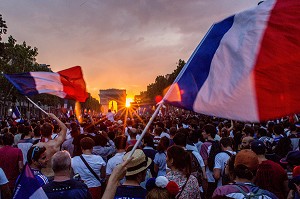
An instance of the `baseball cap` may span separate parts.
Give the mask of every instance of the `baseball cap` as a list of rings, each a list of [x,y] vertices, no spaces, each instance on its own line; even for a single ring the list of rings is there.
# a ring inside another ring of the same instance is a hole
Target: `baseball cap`
[[[257,168],[259,164],[258,158],[256,154],[254,152],[249,149],[244,149],[237,153],[234,164],[234,168],[235,167],[239,165],[243,165],[249,168],[250,170],[255,171]]]
[[[292,151],[288,152],[288,153],[284,159],[283,157],[280,161],[280,163],[285,164],[296,165],[300,165],[300,151]]]
[[[265,143],[259,140],[255,140],[257,141],[253,141],[251,144],[251,150],[258,155],[262,155],[265,154],[266,148],[265,144],[263,144]]]

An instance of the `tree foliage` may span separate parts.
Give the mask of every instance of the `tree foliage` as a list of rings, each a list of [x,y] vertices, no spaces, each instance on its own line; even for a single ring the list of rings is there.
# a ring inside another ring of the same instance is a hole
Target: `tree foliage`
[[[157,76],[154,83],[149,84],[147,87],[146,95],[147,95],[148,100],[152,101],[154,103],[155,101],[155,97],[158,96],[163,96],[164,94],[164,90],[172,84],[178,75],[185,64],[185,61],[180,59],[179,60],[175,70],[170,74],[164,75],[166,76],[161,75]]]

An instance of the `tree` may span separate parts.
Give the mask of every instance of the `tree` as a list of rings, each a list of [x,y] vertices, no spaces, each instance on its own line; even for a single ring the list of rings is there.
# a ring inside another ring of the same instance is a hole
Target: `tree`
[[[148,85],[146,93],[148,100],[152,101],[152,103],[155,103],[155,100],[156,96],[163,96],[164,92],[164,90],[172,84],[182,69],[185,64],[185,61],[180,59],[179,60],[175,70],[170,74],[168,74],[164,76],[160,75],[156,77],[155,82]]]
[[[6,21],[4,21],[1,14],[0,15],[0,42],[2,39],[1,35],[4,34],[8,33],[7,32],[7,28]]]
[[[81,107],[83,111],[85,109],[89,110],[97,112],[97,113],[100,112],[100,104],[98,100],[92,97],[90,93],[88,93],[88,97],[87,100],[83,103],[81,103]]]

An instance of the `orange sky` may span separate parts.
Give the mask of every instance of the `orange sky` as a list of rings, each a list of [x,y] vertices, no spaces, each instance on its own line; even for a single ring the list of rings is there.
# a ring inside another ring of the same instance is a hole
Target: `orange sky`
[[[0,0],[1,13],[8,27],[8,34],[3,36],[3,41],[7,41],[8,35],[12,35],[19,43],[25,41],[28,45],[38,48],[39,54],[37,58],[38,63],[51,65],[52,71],[57,71],[78,65],[82,67],[88,91],[98,100],[99,90],[111,88],[126,89],[128,97],[132,97],[140,92],[146,90],[148,84],[153,83],[158,75],[165,75],[172,72],[176,68],[176,64],[179,59],[187,60],[212,24],[226,17],[257,5],[258,1],[248,0],[228,0],[224,1],[210,0],[128,0],[45,0],[41,1],[29,0],[24,1],[16,0]]]

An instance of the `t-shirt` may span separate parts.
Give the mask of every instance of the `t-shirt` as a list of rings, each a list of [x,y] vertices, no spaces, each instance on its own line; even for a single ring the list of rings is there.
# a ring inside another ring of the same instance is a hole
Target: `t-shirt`
[[[222,186],[222,176],[224,172],[224,170],[230,157],[226,152],[222,152],[218,153],[215,157],[215,164],[214,169],[220,169],[221,174],[219,179],[218,182],[217,186]],[[232,151],[227,151],[233,155],[233,154],[237,154],[236,153]]]
[[[206,141],[208,142],[205,142],[201,145],[200,154],[203,159],[204,162],[208,160],[209,153],[212,145],[212,142]],[[206,174],[208,182],[215,182],[215,180],[213,176],[213,172],[207,167],[209,166],[206,166]]]
[[[274,162],[270,160],[266,160],[261,162],[258,167],[255,180],[255,184],[261,188],[265,189],[275,194],[278,198],[282,199],[286,198],[285,195],[284,188],[283,190],[284,185],[284,181],[287,181],[288,179],[287,173],[285,171],[279,164]]]
[[[159,168],[157,176],[165,176],[166,174],[166,154],[165,152],[159,153],[160,152],[156,153],[156,154],[153,161]]]
[[[112,112],[108,112],[106,115],[107,119],[111,121],[112,122],[116,121],[114,119],[114,114]]]
[[[70,198],[75,199],[92,199],[92,197],[89,191],[87,186],[82,182],[77,180],[71,179],[70,180],[59,182],[53,181],[43,186],[43,190],[44,190],[49,199],[66,199]]]
[[[0,186],[4,185],[8,183],[8,179],[7,179],[3,170],[2,169],[1,167],[0,170]],[[1,199],[1,188],[0,190],[0,199]]]
[[[107,175],[111,175],[112,172],[115,167],[119,164],[123,162],[123,156],[124,156],[126,152],[122,152],[120,153],[116,153],[113,157],[108,160],[106,169],[106,173]]]
[[[27,155],[28,151],[31,147],[33,144],[34,140],[30,138],[26,139],[23,139],[19,140],[18,144],[17,145],[18,148],[21,149],[23,156],[23,160],[24,166],[27,161]]]
[[[161,137],[159,136],[154,136],[153,141],[155,149],[157,147]]]
[[[170,139],[170,135],[168,133],[164,132],[162,132],[160,136],[162,139],[162,137],[166,137]]]
[[[74,147],[74,145],[72,143],[74,139],[73,137],[64,141],[61,148],[62,150],[66,150],[70,153],[71,157],[73,157]]]
[[[134,186],[120,185],[122,186],[118,186],[114,199],[144,199],[146,197],[147,193],[147,191],[141,187],[139,186]]]
[[[0,166],[3,170],[6,175],[6,176],[9,181],[9,183],[8,184],[11,189],[14,188],[15,182],[20,173],[19,171],[19,167],[18,165],[19,161],[23,161],[23,157],[22,152],[20,149],[11,147],[12,146],[5,146],[1,148],[0,149]]]
[[[239,199],[243,199],[245,197],[243,193],[238,189],[237,185],[233,184],[232,185],[228,185],[222,186],[216,188],[213,194],[212,199],[219,198],[221,198],[225,196],[231,198]],[[257,189],[257,186],[254,185],[250,183],[238,183],[242,189],[245,193],[250,193],[252,189],[253,190]],[[262,195],[264,196],[260,196],[260,199],[278,199],[274,194],[268,191],[264,190],[262,190]]]
[[[74,173],[79,173],[81,177],[81,178],[84,182],[89,188],[93,187],[97,187],[101,186],[101,184],[89,170],[79,156],[76,156],[72,158],[72,162],[71,164],[74,171]],[[97,155],[88,155],[82,154],[83,157],[89,165],[100,178],[100,171],[103,166],[106,166],[106,164],[101,156]]]
[[[36,179],[38,180],[39,184],[41,187],[48,183],[49,183],[48,178],[44,175],[42,174],[40,170],[35,169],[31,168],[32,171]]]

